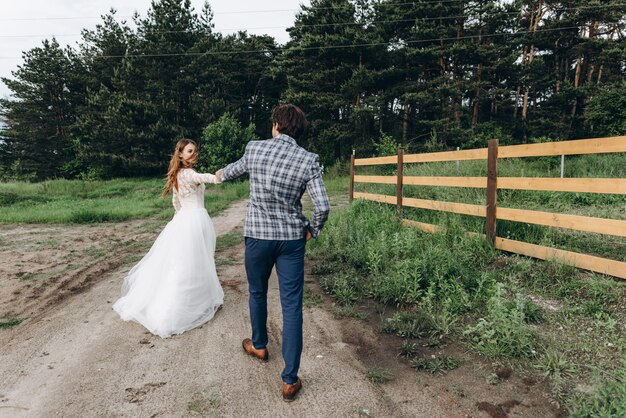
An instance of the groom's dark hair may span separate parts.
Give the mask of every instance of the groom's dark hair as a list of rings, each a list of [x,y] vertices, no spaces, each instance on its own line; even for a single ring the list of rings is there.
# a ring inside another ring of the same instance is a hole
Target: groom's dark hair
[[[278,131],[283,134],[285,134],[295,139],[299,138],[302,134],[307,126],[308,122],[304,113],[299,107],[291,104],[283,104],[285,105],[280,105],[274,108],[272,114],[272,122],[278,124]]]

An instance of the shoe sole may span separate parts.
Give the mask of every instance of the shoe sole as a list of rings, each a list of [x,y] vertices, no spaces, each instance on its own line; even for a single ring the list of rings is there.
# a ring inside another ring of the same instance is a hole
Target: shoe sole
[[[264,358],[260,358],[257,356],[253,354],[251,354],[244,350],[244,353],[248,355],[250,357],[258,360],[264,363],[267,363],[269,360],[269,355]]]
[[[287,402],[291,402],[295,401],[301,390],[301,388],[293,397],[287,398],[283,397],[283,401]]]

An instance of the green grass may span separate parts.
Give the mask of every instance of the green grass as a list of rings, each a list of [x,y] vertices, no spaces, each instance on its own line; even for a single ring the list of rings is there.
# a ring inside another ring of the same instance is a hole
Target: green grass
[[[438,372],[456,367],[454,359],[415,358],[415,344],[424,345],[424,341],[439,341],[444,335],[493,361],[507,362],[549,382],[553,399],[560,404],[567,402],[573,416],[623,416],[626,408],[626,364],[622,361],[626,353],[626,282],[550,261],[541,261],[494,251],[479,240],[466,237],[465,231],[484,233],[484,218],[409,208],[404,208],[404,218],[445,226],[447,232],[433,235],[401,226],[393,206],[358,200],[345,209],[334,210],[319,240],[310,245],[308,254],[315,264],[313,270],[324,290],[335,297],[340,308],[353,310],[356,303],[368,297],[392,307],[393,314],[383,320],[381,331],[407,338],[399,354],[411,358],[414,368]],[[498,206],[622,220],[626,220],[626,198],[622,195],[499,190]],[[626,261],[626,238],[504,221],[498,221],[498,236],[622,261]],[[566,157],[565,177],[626,178],[626,159],[623,154]],[[499,175],[509,177],[559,177],[560,157],[499,160]],[[405,186],[403,196],[417,198],[485,205],[485,189]],[[405,165],[404,174],[418,176],[486,176],[485,161],[458,162]],[[395,195],[395,185],[362,184],[356,184],[356,191]],[[357,167],[357,174],[394,175],[394,166]],[[574,395],[577,382],[591,383],[594,390],[590,395]],[[590,381],[592,374],[601,375],[594,384]]]
[[[536,334],[526,325],[526,305],[524,300],[518,295],[515,301],[507,300],[505,287],[503,283],[496,283],[495,292],[488,302],[486,315],[474,325],[467,327],[463,334],[467,339],[470,346],[478,352],[490,358],[509,357],[532,357],[537,351],[538,347]]]
[[[404,340],[400,348],[398,355],[398,357],[412,358],[416,356],[417,352],[417,347],[416,343],[413,343],[408,340]]]
[[[333,312],[336,318],[354,318],[364,320],[368,318],[367,314],[361,311],[356,307],[352,305],[346,306],[333,306]]]
[[[399,312],[388,318],[386,320],[381,329],[382,333],[395,334],[404,338],[421,338],[429,336],[433,334],[435,330],[429,317],[420,311],[408,311],[404,312]]]
[[[163,200],[160,196],[163,185],[163,179],[115,179],[103,181],[53,180],[37,183],[13,182],[0,184],[0,224],[39,223],[81,223],[116,222],[153,216],[168,218],[174,215],[170,197]],[[232,202],[246,197],[248,192],[248,182],[234,182],[221,185],[208,185],[205,197],[205,205],[211,216],[222,210]]]
[[[237,231],[232,231],[228,233],[218,236],[216,240],[216,247],[215,251],[217,252],[222,251],[228,248],[238,245],[242,243],[244,239],[240,230],[235,230]]]
[[[18,325],[22,322],[23,322],[25,318],[19,318],[14,315],[11,313],[7,313],[1,316],[0,317],[0,329],[6,329],[14,327]]]
[[[453,370],[459,367],[461,363],[458,359],[448,356],[442,356],[438,357],[433,355],[433,357],[422,357],[414,358],[411,362],[411,367],[415,368],[418,371],[426,371],[432,374],[446,374],[448,371]]]
[[[359,302],[369,298],[390,307],[392,314],[383,320],[381,331],[417,341],[420,346],[452,339],[493,361],[510,362],[549,381],[553,388],[552,396],[560,402],[572,396],[575,382],[587,380],[594,370],[612,371],[623,367],[621,361],[626,351],[626,283],[557,263],[534,260],[493,250],[481,240],[466,236],[463,222],[447,219],[445,233],[430,234],[402,226],[393,206],[356,200],[352,205],[334,211],[319,239],[311,243],[307,251],[314,265],[312,271],[323,289],[334,297],[342,308],[352,309]],[[421,359],[415,368],[439,372],[454,364],[447,360]],[[410,354],[412,341],[400,351]]]
[[[307,285],[306,284],[304,288],[303,301],[303,306],[308,307],[313,307],[321,305],[323,302],[323,296],[316,292]]]
[[[393,379],[391,372],[383,368],[375,366],[367,367],[366,373],[366,377],[373,383],[378,384],[385,383]]]
[[[623,364],[622,368],[610,373],[606,376],[602,378],[596,376],[595,383],[595,387],[590,395],[578,394],[571,398],[569,402],[569,408],[572,417],[577,418],[612,417],[622,417],[626,416],[626,364]]]

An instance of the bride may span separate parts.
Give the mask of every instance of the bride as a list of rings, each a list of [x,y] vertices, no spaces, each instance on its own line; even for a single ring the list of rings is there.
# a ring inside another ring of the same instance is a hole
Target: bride
[[[163,198],[173,191],[173,204],[176,212],[172,220],[167,224],[143,259],[130,270],[122,285],[122,296],[112,307],[124,321],[133,320],[141,324],[152,333],[164,338],[190,330],[210,320],[222,304],[224,295],[217,276],[214,260],[216,237],[213,224],[204,206],[204,183],[217,183],[214,174],[201,174],[192,169],[198,158],[197,144],[191,139],[181,139],[177,143],[170,162]]]

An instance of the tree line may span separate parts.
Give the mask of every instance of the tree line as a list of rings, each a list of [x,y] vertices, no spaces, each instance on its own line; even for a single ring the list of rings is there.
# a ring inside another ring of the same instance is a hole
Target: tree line
[[[0,101],[0,177],[38,179],[57,177],[98,178],[163,174],[174,141],[182,136],[198,139],[219,162],[253,138],[267,138],[271,132],[271,108],[284,101],[298,104],[307,114],[310,124],[302,143],[328,164],[348,157],[355,148],[359,155],[371,155],[399,145],[412,152],[484,146],[487,139],[495,137],[505,144],[626,134],[626,0],[514,0],[420,0],[312,0],[310,6],[301,6],[284,46],[268,35],[252,35],[243,31],[227,36],[215,31],[210,2],[196,12],[187,0],[153,0],[145,17],[135,15],[132,26],[118,19],[112,9],[93,30],[83,30],[81,39],[75,46],[62,48],[54,37],[23,53],[23,62],[5,82],[13,95]],[[239,140],[231,135],[215,135],[227,127],[243,133]]]

